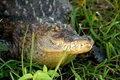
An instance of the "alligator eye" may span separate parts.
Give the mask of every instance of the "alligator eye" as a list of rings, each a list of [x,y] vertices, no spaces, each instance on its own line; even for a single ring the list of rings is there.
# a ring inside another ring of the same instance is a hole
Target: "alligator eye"
[[[60,32],[60,27],[59,26],[55,26],[54,30],[58,32],[59,30]]]

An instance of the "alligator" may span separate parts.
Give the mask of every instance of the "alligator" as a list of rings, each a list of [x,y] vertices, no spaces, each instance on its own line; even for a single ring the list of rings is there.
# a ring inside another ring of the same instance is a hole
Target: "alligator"
[[[56,66],[67,47],[68,47],[65,57],[62,62],[62,64],[65,63],[66,59],[75,54],[80,54],[88,52],[93,48],[94,43],[93,39],[89,36],[87,35],[79,36],[69,23],[69,15],[73,9],[69,2],[70,1],[64,0],[0,0],[0,17],[2,20],[0,23],[0,44],[6,44],[9,48],[9,49],[5,55],[4,52],[0,52],[0,57],[4,59],[9,57],[9,58],[21,60],[22,47],[23,41],[27,26],[28,26],[28,31],[26,35],[26,38],[24,46],[24,59],[25,61],[29,61],[30,59],[30,52],[32,40],[32,33],[34,33],[34,44],[33,61],[41,65],[43,65],[49,63],[47,66],[50,67],[54,67]],[[93,54],[96,55],[97,57],[97,54]]]

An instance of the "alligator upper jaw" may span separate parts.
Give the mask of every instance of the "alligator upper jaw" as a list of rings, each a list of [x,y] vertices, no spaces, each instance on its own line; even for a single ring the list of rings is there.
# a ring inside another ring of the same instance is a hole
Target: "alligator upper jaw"
[[[79,38],[71,42],[64,42],[62,39],[61,41],[59,40],[60,41],[56,43],[56,40],[50,40],[48,39],[44,40],[44,38],[40,44],[38,44],[38,46],[40,50],[41,51],[47,53],[63,53],[66,49],[68,47],[67,53],[72,54],[78,54],[82,53],[87,52],[90,50],[91,50],[92,46],[93,46],[94,42],[91,37],[90,39],[90,37],[91,36],[80,36]]]

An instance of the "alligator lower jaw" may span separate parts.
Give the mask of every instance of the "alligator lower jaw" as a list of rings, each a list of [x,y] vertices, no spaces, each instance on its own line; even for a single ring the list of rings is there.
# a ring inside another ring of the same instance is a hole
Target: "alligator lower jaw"
[[[38,54],[40,55],[34,55],[34,60],[33,58],[34,62],[36,62],[40,65],[45,65],[50,68],[52,68],[56,67],[61,58],[63,54],[64,53],[60,54],[62,53],[47,53],[43,55]],[[62,61],[61,65],[67,64],[76,57],[76,54],[72,55],[74,54],[70,54],[66,53],[63,60]],[[68,60],[69,60],[69,61],[68,62]]]
[[[33,58],[34,62],[36,62],[41,65],[47,65],[47,67],[51,67],[51,68],[55,67],[58,63],[67,47],[68,45],[68,49],[61,64],[63,64],[67,62],[65,61],[69,59],[73,60],[71,59],[75,59],[70,57],[77,54],[85,53],[83,52],[88,52],[92,47],[94,43],[93,41],[84,40],[82,41],[76,41],[69,44],[68,43],[64,44],[54,45],[51,46],[51,43],[50,45],[46,43],[46,45],[43,45],[45,46],[39,44],[35,44],[36,47],[37,45],[36,50],[36,51],[33,56],[34,60]],[[45,42],[41,42],[45,44],[46,40]],[[48,43],[50,43],[49,40]],[[44,41],[43,39],[42,41]]]

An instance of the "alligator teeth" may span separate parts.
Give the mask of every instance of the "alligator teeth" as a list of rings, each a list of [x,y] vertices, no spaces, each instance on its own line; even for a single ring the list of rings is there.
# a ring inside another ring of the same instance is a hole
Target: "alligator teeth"
[[[71,45],[70,48],[74,48],[75,46],[76,45]]]
[[[81,45],[78,45],[78,48],[81,48]]]
[[[69,44],[63,44],[65,43],[61,41],[62,42],[58,43],[55,44],[59,46],[59,44],[62,48],[63,46],[64,51],[67,47],[68,46],[70,50],[74,50],[77,49],[75,50],[83,49],[88,46],[91,47],[92,47],[90,43],[82,43],[82,44],[77,42],[77,41],[72,42]]]
[[[88,44],[84,44],[87,46],[91,46],[90,43],[86,43]]]
[[[89,43],[88,46],[91,46]]]
[[[55,44],[57,45],[61,44],[59,43]]]
[[[81,48],[81,45],[76,45],[76,48]]]
[[[65,46],[65,50],[66,50],[68,46]]]
[[[70,46],[71,49],[75,47],[75,43],[73,41]]]
[[[77,49],[83,48],[87,46],[93,47],[90,45],[92,44],[78,44],[75,42],[73,42],[72,44],[71,42],[70,49],[76,48]]]

